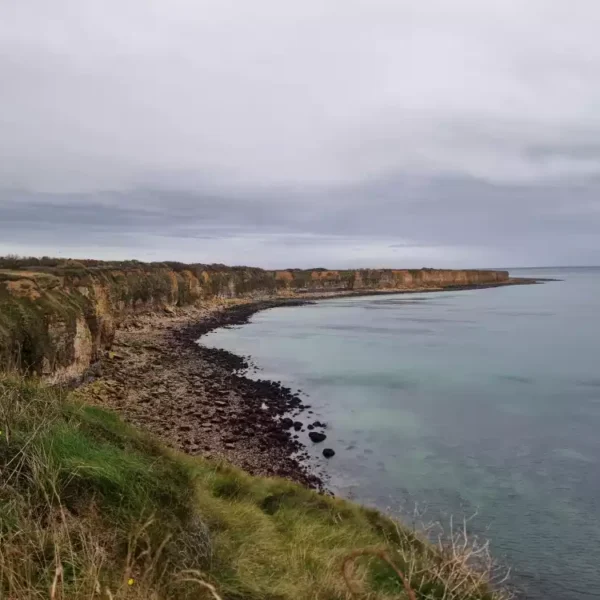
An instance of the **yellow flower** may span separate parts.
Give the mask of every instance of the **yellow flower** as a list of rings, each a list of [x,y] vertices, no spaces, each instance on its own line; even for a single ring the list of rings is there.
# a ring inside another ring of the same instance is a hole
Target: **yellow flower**
[[[129,578],[127,583],[128,583],[129,587],[130,586],[134,585],[135,582],[133,578]]]

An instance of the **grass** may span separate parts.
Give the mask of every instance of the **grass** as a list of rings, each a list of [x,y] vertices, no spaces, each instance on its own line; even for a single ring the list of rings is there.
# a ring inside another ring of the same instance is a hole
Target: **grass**
[[[490,565],[473,565],[474,547],[459,543],[437,547],[380,513],[349,502],[319,494],[285,480],[253,477],[227,464],[195,458],[171,451],[149,436],[124,424],[114,413],[75,403],[69,395],[31,380],[0,375],[0,598],[8,600],[158,599],[287,600],[333,600],[355,598],[382,600],[410,598],[401,577],[406,579],[416,600],[502,600],[507,594],[489,589]]]

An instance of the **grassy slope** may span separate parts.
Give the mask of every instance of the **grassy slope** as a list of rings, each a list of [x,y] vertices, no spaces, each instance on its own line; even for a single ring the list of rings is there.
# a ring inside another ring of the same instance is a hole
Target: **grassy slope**
[[[463,557],[440,552],[378,513],[343,500],[325,497],[287,481],[252,477],[232,467],[176,453],[120,421],[114,413],[76,404],[74,398],[30,380],[0,377],[0,599],[57,599],[128,598],[140,600],[171,598],[212,598],[258,600],[331,600],[351,597],[342,574],[342,562],[354,549],[386,548],[394,563],[409,576],[417,598],[496,600],[504,596],[490,593],[477,574],[464,566]],[[369,556],[357,559],[351,578],[361,591],[356,597],[378,600],[408,597],[399,578],[383,560]]]

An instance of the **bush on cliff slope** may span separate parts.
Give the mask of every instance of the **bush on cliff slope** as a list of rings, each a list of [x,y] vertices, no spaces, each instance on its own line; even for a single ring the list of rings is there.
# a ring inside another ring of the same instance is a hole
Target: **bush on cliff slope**
[[[341,570],[344,558],[355,549],[385,547],[394,563],[409,576],[416,598],[496,600],[504,596],[487,591],[486,578],[466,566],[463,555],[445,554],[378,513],[338,499],[325,497],[287,481],[252,477],[230,466],[174,453],[146,435],[122,423],[113,413],[75,404],[58,391],[28,380],[0,377],[0,598],[70,600],[99,598],[139,600],[217,598],[233,600],[329,600],[351,598]],[[359,558],[350,577],[364,592],[359,597],[377,600],[407,597],[401,582],[390,566],[375,557]]]

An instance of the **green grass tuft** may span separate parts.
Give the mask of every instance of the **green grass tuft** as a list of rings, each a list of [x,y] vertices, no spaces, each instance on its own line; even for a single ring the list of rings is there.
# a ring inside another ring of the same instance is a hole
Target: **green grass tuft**
[[[469,564],[469,546],[446,553],[376,511],[335,498],[324,496],[285,480],[253,477],[225,463],[194,458],[171,451],[149,436],[123,423],[114,413],[74,403],[71,397],[29,379],[0,378],[0,598],[70,600],[96,598],[145,600],[215,598],[231,600],[345,600],[351,597],[341,569],[347,556],[357,549],[385,549],[396,565],[409,578],[418,600],[500,600],[507,595],[489,590],[489,571],[473,569]],[[385,600],[408,598],[401,582],[393,568],[373,556],[357,559],[351,574],[352,584],[362,590],[362,598]]]

